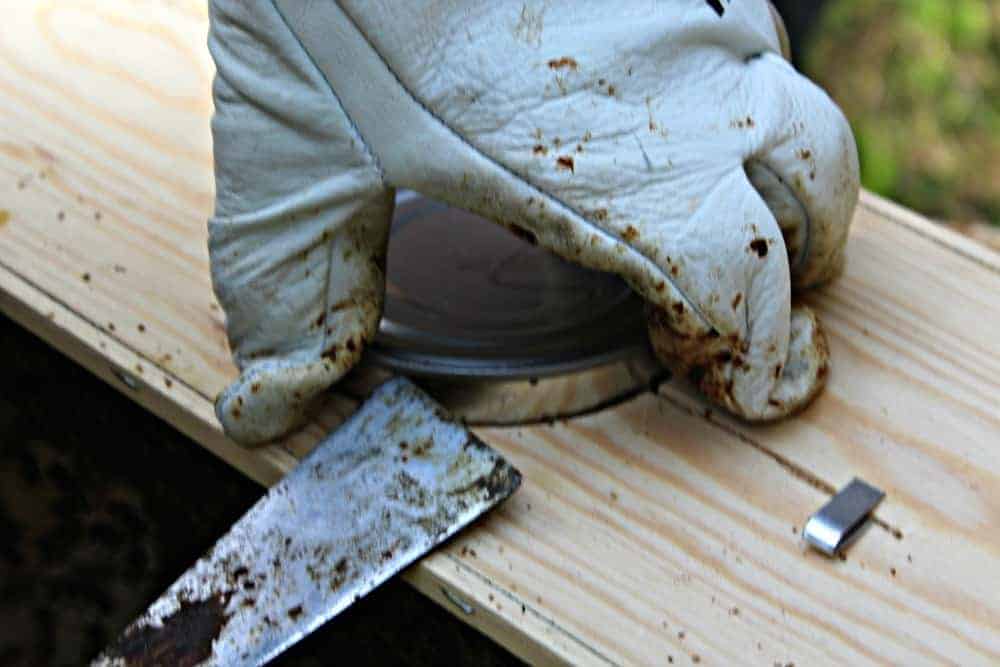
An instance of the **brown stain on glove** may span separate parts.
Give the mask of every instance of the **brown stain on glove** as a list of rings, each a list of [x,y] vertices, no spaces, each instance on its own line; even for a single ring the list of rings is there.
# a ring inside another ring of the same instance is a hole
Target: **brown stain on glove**
[[[647,325],[651,343],[656,356],[677,375],[687,377],[710,401],[749,421],[769,421],[789,416],[808,406],[824,388],[829,374],[829,350],[827,340],[813,311],[805,306],[793,307],[787,360],[778,364],[770,371],[774,384],[768,396],[766,409],[760,414],[749,414],[736,400],[733,393],[735,373],[749,372],[748,343],[735,334],[723,336],[714,331],[695,335],[676,330],[675,315],[651,304],[647,309]]]

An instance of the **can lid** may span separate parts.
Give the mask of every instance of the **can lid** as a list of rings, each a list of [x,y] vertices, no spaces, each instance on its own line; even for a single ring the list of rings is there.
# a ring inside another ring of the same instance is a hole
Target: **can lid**
[[[540,377],[582,370],[643,354],[647,344],[642,302],[622,280],[610,274],[584,269],[515,236],[500,226],[475,215],[411,193],[400,194],[389,240],[386,301],[379,332],[368,353],[372,361],[410,375],[494,378]]]

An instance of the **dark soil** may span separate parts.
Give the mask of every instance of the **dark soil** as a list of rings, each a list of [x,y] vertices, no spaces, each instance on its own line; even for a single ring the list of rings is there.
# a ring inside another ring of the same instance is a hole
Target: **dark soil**
[[[0,316],[0,653],[0,666],[81,665],[89,661],[200,555],[262,494],[261,488],[10,321]],[[362,664],[449,664],[518,665],[514,657],[401,582],[393,581],[365,598],[275,663],[295,666],[339,664],[349,659]]]

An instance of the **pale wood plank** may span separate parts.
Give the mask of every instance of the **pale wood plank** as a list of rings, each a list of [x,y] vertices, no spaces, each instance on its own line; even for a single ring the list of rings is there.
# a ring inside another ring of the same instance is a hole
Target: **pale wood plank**
[[[826,494],[793,474],[779,474],[776,462],[737,437],[721,434],[699,415],[647,396],[614,410],[545,431],[541,429],[485,433],[488,440],[500,446],[525,473],[529,487],[478,535],[469,537],[478,552],[477,564],[492,578],[549,611],[571,632],[583,634],[619,663],[661,663],[666,654],[689,661],[697,654],[706,664],[734,664],[748,657],[759,663],[850,664],[879,661],[901,664],[936,664],[951,659],[963,664],[988,663],[997,653],[990,616],[955,620],[956,609],[935,594],[951,595],[951,582],[942,583],[932,544],[901,544],[885,529],[871,530],[846,562],[831,562],[801,549],[798,533],[806,508],[818,507]],[[987,609],[995,604],[993,591],[980,590],[974,601]],[[914,563],[906,563],[904,552],[912,547]]]
[[[467,535],[406,573],[412,584],[519,654],[536,662],[599,664],[626,662],[723,664],[990,663],[1000,660],[1000,554],[996,497],[1000,344],[1000,264],[997,255],[870,194],[864,196],[851,243],[846,278],[811,297],[830,333],[835,367],[828,392],[798,419],[755,429],[716,413],[706,420],[704,404],[679,381],[610,411],[550,427],[482,430],[481,435],[507,453],[527,475],[524,488],[513,500]],[[203,225],[211,206],[211,154],[208,133],[210,61],[204,48],[206,7],[195,1],[164,5],[107,0],[100,2],[24,2],[8,9],[0,41],[0,196],[0,305],[1,309],[259,482],[273,483],[353,406],[333,396],[306,432],[283,444],[247,453],[224,439],[212,413],[211,398],[234,375],[209,287]],[[795,530],[834,488],[856,473],[883,486],[891,494],[878,513],[883,524],[870,531],[842,563],[803,553]],[[468,616],[442,590],[473,611]]]

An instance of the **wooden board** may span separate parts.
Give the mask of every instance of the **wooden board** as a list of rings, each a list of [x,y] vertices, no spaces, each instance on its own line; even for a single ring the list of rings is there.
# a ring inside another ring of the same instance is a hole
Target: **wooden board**
[[[680,382],[593,415],[550,426],[481,430],[480,435],[506,453],[525,472],[526,482],[515,498],[469,533],[411,569],[406,576],[418,588],[526,659],[538,662],[686,664],[996,664],[1000,659],[1000,310],[1000,260],[996,254],[866,193],[855,221],[845,279],[808,298],[828,326],[834,367],[829,391],[799,418],[768,427],[751,427],[711,411]],[[224,439],[212,412],[211,399],[234,375],[208,279],[204,223],[212,204],[209,87],[213,68],[205,48],[205,3],[183,0],[171,3],[63,0],[20,2],[7,7],[0,41],[0,309],[262,484],[272,483],[352,408],[334,396],[307,431],[284,443],[248,453]],[[877,521],[843,561],[830,561],[802,549],[799,531],[805,518],[855,474],[888,491]]]

